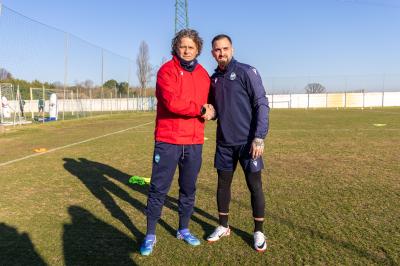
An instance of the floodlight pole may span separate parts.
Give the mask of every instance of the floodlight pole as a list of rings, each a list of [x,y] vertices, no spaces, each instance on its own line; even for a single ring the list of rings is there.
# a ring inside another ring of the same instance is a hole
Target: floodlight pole
[[[103,104],[104,92],[103,88],[104,80],[104,49],[101,49],[101,112],[103,112]]]
[[[63,103],[63,113],[62,118],[64,121],[65,117],[65,109],[66,91],[67,84],[68,66],[68,45],[69,37],[68,33],[65,33],[65,48],[64,55],[65,53],[64,64],[64,87],[63,92],[64,96]]]
[[[175,33],[183,29],[188,28],[189,24],[188,13],[188,0],[176,0],[175,3]]]

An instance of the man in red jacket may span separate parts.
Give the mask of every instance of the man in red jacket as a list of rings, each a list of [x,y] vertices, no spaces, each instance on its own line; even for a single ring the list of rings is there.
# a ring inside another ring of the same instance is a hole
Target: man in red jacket
[[[195,201],[196,183],[202,160],[202,145],[204,141],[204,117],[212,116],[213,109],[207,105],[210,82],[208,72],[195,60],[202,50],[202,40],[199,36],[197,31],[190,29],[183,29],[175,35],[172,41],[172,52],[173,58],[162,66],[158,72],[156,85],[157,111],[155,134],[155,145],[151,181],[148,196],[146,212],[147,218],[147,229],[146,236],[140,248],[141,255],[149,255],[153,250],[156,240],[156,225],[160,217],[165,198],[170,188],[175,171],[178,165],[179,169],[179,227],[176,238],[182,239],[189,244],[195,246],[200,244],[199,240],[191,234],[188,228]]]

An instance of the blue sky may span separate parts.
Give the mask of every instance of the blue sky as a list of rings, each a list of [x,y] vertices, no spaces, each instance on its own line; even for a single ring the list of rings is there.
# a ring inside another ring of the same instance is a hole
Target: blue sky
[[[229,1],[189,0],[189,25],[199,31],[205,42],[204,48],[199,60],[211,74],[216,65],[210,53],[210,42],[213,36],[220,33],[229,34],[233,39],[236,59],[254,66],[258,69],[267,84],[273,79],[293,80],[316,76],[331,77],[349,75],[372,76],[400,74],[400,1],[396,0],[252,0],[245,1],[235,0]],[[148,43],[150,50],[150,60],[153,65],[159,65],[163,57],[170,58],[170,41],[174,33],[174,0],[145,1],[127,0],[104,1],[100,0],[0,0],[7,7],[33,19],[70,33],[98,46],[135,60],[140,42],[144,40]],[[53,39],[61,40],[56,45],[45,48],[49,53],[49,57],[55,56],[58,63],[44,71],[40,66],[40,72],[46,72],[56,80],[63,81],[63,71],[57,70],[62,68],[64,64],[63,35],[56,35]],[[110,77],[124,73],[122,79],[126,77],[127,62],[122,58],[110,56],[116,64],[124,67],[109,67],[114,70],[107,72]],[[80,64],[84,61],[99,65],[98,53],[93,50],[94,56],[90,54],[71,56],[70,63]],[[26,41],[47,44],[45,35],[29,33],[30,29],[26,29]],[[35,56],[41,45],[26,52],[28,56]],[[16,72],[25,70],[22,58]],[[96,68],[95,73],[87,75],[97,75],[100,70]],[[85,78],[76,75],[75,79],[79,80]],[[131,75],[134,84],[137,79]],[[89,69],[91,63],[86,63]],[[36,71],[30,69],[31,74]]]

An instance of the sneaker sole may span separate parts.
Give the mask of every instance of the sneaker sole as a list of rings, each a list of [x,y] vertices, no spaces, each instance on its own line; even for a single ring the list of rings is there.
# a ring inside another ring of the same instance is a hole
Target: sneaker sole
[[[262,253],[266,251],[267,247],[267,245],[265,245],[265,248],[260,249],[255,247],[255,249],[258,253]]]
[[[177,237],[178,240],[182,240],[186,243],[191,246],[198,246],[202,243],[199,241],[200,242],[193,244],[194,243],[190,243],[187,241],[181,236]]]
[[[226,236],[230,236],[231,231],[230,228],[229,228],[226,233],[225,233],[217,239],[215,240],[208,240],[207,239],[208,243],[212,243],[216,242],[221,239],[221,238]]]

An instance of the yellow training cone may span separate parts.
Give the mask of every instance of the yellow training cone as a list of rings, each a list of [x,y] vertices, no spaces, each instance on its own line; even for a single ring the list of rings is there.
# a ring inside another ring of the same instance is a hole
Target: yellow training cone
[[[40,153],[45,152],[48,150],[45,148],[35,148],[33,151],[37,153]]]

